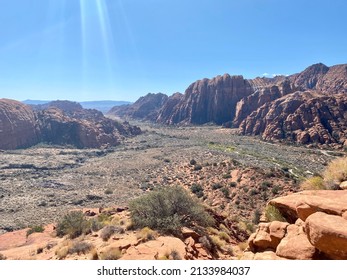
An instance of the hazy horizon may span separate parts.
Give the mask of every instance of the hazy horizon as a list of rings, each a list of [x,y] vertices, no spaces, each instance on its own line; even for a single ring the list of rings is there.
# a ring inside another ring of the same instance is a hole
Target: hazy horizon
[[[170,95],[176,92],[183,92],[194,81],[227,73],[251,78],[266,76],[294,74],[313,64],[321,62],[329,66],[347,62],[347,42],[344,19],[347,6],[346,0],[326,1],[298,1],[253,0],[233,1],[228,0],[172,1],[148,0],[117,0],[113,1],[99,0],[46,0],[26,1],[12,0],[3,2],[0,12],[0,20],[4,27],[0,32],[0,97],[22,100],[55,100],[92,101],[103,100],[135,102],[143,94],[160,92]]]

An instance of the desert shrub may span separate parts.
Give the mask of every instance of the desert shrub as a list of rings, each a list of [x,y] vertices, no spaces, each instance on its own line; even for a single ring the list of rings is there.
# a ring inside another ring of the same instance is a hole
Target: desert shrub
[[[5,255],[4,257],[4,255],[0,253],[0,260],[6,260],[7,259]]]
[[[210,251],[212,251],[213,247],[213,243],[212,245],[211,242],[210,238],[207,237],[207,236],[203,236],[199,238],[199,243],[201,243],[204,248]]]
[[[279,186],[274,186],[271,190],[271,191],[273,195],[277,195],[281,189],[281,187]]]
[[[216,183],[212,185],[212,189],[215,190],[222,188],[224,186],[220,183]]]
[[[198,200],[189,195],[189,193],[180,187],[168,187],[166,188],[160,188],[157,190],[133,200],[129,204],[129,209],[131,214],[131,218],[135,228],[149,227],[163,233],[179,234],[180,228],[184,226],[191,227],[195,225],[206,226],[213,224],[213,220],[209,214],[205,210]]]
[[[194,171],[197,171],[202,169],[202,165],[198,164],[195,164],[194,167]]]
[[[122,255],[121,251],[117,248],[109,248],[111,249],[107,249],[105,252],[101,252],[99,255],[99,259],[102,260],[118,260]]]
[[[229,198],[230,192],[228,188],[224,187],[225,188],[221,188],[221,192],[222,192],[225,198]]]
[[[304,190],[317,190],[326,189],[325,183],[322,177],[316,176],[307,179],[301,183],[300,187]]]
[[[100,234],[100,238],[101,237],[103,241],[108,241],[111,236],[116,232],[116,227],[114,226],[107,226],[105,227],[104,227]]]
[[[232,177],[231,174],[227,173],[225,175],[224,173],[222,177],[224,178],[222,179],[227,179]]]
[[[230,242],[230,237],[226,232],[222,231],[220,233],[219,231],[218,237],[222,240],[227,241],[225,242]]]
[[[258,191],[256,189],[252,188],[250,191],[250,195],[253,196],[258,194]]]
[[[43,232],[44,230],[43,226],[41,225],[36,225],[38,226],[29,227],[31,228],[27,231],[26,235],[27,237],[31,234],[37,232]]]
[[[83,234],[89,233],[91,229],[91,224],[85,217],[82,211],[73,211],[66,214],[57,224],[56,228],[57,234],[57,236],[61,237],[65,235],[69,235],[70,238],[75,238]]]
[[[93,247],[93,245],[89,243],[83,241],[79,241],[79,242],[72,243],[74,244],[68,249],[68,254],[75,254],[75,253],[79,255],[81,254],[85,254],[89,252]]]
[[[144,227],[143,229],[136,234],[137,239],[139,239],[143,241],[155,240],[157,235],[157,233],[148,227]]]
[[[210,237],[213,245],[217,247],[218,249],[222,249],[223,247],[224,245],[225,247],[225,241],[220,238],[219,236],[214,235]]]
[[[113,194],[113,190],[109,188],[107,189],[103,192],[107,195]]]
[[[195,159],[191,159],[190,161],[190,165],[195,165],[197,163]]]
[[[347,180],[347,157],[342,158],[336,159],[330,162],[327,167],[323,174],[324,179],[328,184],[332,184],[335,182],[339,183],[343,181]]]
[[[263,181],[261,184],[261,189],[264,190],[265,190],[271,186],[271,182],[267,181]]]
[[[173,249],[170,253],[170,256],[172,260],[182,260],[182,258],[177,250]]]
[[[193,184],[190,188],[192,192],[193,193],[199,198],[204,196],[204,192],[202,186],[199,184]]]
[[[265,213],[266,219],[270,222],[275,221],[279,221],[286,222],[286,220],[281,213],[275,206],[271,205],[267,205],[266,210],[265,208]]]
[[[260,220],[261,214],[260,210],[258,209],[256,209],[253,214],[253,218],[252,223],[254,224],[258,224]]]
[[[237,186],[237,182],[230,182],[229,185],[231,187],[236,187]]]

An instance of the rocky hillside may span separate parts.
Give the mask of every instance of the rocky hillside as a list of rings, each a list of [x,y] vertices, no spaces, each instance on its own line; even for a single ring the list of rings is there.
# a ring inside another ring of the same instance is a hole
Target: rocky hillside
[[[319,94],[316,92],[307,91],[303,92],[296,92],[285,96],[264,104],[254,111],[241,122],[239,129],[241,134],[252,135],[261,135],[263,139],[273,141],[284,139],[290,142],[295,142],[301,144],[315,143],[322,144],[328,144],[332,146],[338,147],[346,142],[347,138],[347,95],[343,94],[329,95]]]
[[[65,101],[61,101],[53,102],[48,105],[43,105],[45,109],[41,110],[37,107],[35,111],[30,107],[14,100],[0,99],[0,149],[8,149],[25,148],[43,142],[61,145],[72,145],[81,148],[91,148],[100,147],[104,145],[117,145],[124,137],[135,135],[140,133],[140,129],[126,123],[122,124],[104,117],[102,113],[96,110],[87,109],[83,109],[78,103]]]
[[[299,193],[277,198],[270,201],[269,205],[275,206],[288,222],[274,221],[267,223],[260,223],[255,233],[251,235],[248,241],[249,246],[248,251],[244,254],[243,259],[295,259],[300,260],[323,259],[334,259],[347,260],[347,190],[321,190],[319,191],[304,191]]]
[[[209,79],[198,80],[190,85],[183,94],[175,94],[167,98],[161,99],[150,105],[154,96],[149,95],[142,97],[133,105],[129,107],[117,107],[109,113],[124,117],[130,117],[143,119],[165,124],[198,124],[213,123],[229,127],[239,128],[239,134],[261,136],[264,140],[279,141],[283,140],[293,143],[305,144],[314,143],[319,145],[324,144],[339,148],[343,146],[347,138],[345,105],[347,101],[347,64],[336,65],[331,67],[319,63],[309,67],[302,72],[288,76],[277,76],[273,78],[265,78],[245,79],[241,76],[231,76],[227,74]],[[145,103],[147,106],[138,106]]]
[[[118,106],[113,107],[107,114],[122,117],[127,117],[140,119],[154,121],[158,118],[158,112],[168,99],[168,96],[162,93],[152,94],[154,93],[148,93],[147,95],[140,98],[133,104]]]
[[[14,100],[4,99],[0,99],[0,149],[6,149],[25,148],[33,145],[38,143],[40,139],[40,129],[37,122],[35,114],[32,109],[28,106],[19,102]]]

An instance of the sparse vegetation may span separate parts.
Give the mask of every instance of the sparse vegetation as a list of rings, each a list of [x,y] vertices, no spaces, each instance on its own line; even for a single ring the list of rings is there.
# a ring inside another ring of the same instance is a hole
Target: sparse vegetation
[[[147,241],[151,240],[155,240],[157,235],[157,233],[148,227],[145,227],[139,231],[136,236],[138,237],[136,238],[144,242]]]
[[[190,188],[192,192],[193,193],[199,198],[204,196],[204,192],[203,187],[199,184],[193,184]]]
[[[75,238],[83,234],[89,233],[91,230],[91,224],[85,217],[82,211],[73,211],[66,214],[58,223],[56,227],[57,235],[57,236],[61,237],[65,235],[69,235],[70,238]]]
[[[345,158],[341,158],[331,161],[328,165],[326,169],[323,174],[324,180],[330,185],[336,182],[340,183],[341,182],[347,180],[347,157],[343,157]]]
[[[44,229],[42,225],[38,225],[30,227],[29,231],[28,229],[26,235],[27,237],[33,233],[38,232],[40,233],[44,231]]]
[[[117,260],[122,257],[122,255],[121,251],[117,248],[110,248],[105,251],[100,253],[99,255],[99,259],[102,260]]]
[[[300,186],[302,190],[321,190],[326,188],[325,183],[322,177],[316,176],[309,178],[302,182]]]
[[[169,187],[167,188],[161,188],[139,198],[132,200],[129,204],[129,208],[133,223],[136,228],[149,227],[163,233],[170,233],[175,235],[179,235],[181,226],[195,227],[195,225],[206,226],[213,224],[213,220],[209,214],[205,210],[199,201],[190,196],[182,187]]]
[[[104,241],[108,241],[111,236],[116,233],[124,233],[124,229],[123,228],[110,225],[109,225],[105,227],[101,230],[100,236],[103,240]]]
[[[193,171],[198,171],[202,169],[202,165],[198,164],[195,164],[193,169],[195,170]]]
[[[182,258],[177,250],[173,249],[170,253],[170,256],[172,260],[182,260]]]
[[[266,219],[270,222],[275,221],[279,221],[286,222],[286,220],[281,213],[275,206],[271,205],[267,205],[267,206],[265,210],[265,215]]]
[[[254,224],[258,224],[260,220],[261,215],[261,211],[258,209],[256,209],[253,214],[253,218],[252,223]]]
[[[93,245],[89,243],[82,241],[78,241],[74,243],[73,244],[68,250],[68,254],[75,254],[75,253],[79,255],[82,254],[87,254],[93,247]]]

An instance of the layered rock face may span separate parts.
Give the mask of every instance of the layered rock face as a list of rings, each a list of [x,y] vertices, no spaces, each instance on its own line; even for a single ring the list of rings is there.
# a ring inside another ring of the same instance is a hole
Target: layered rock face
[[[274,221],[270,223],[260,223],[255,233],[251,235],[248,241],[249,245],[249,251],[245,253],[244,259],[260,259],[264,258],[268,259],[269,252],[271,252],[272,259],[297,259],[301,260],[320,259],[334,259],[347,260],[347,190],[334,191],[330,190],[323,190],[321,191],[305,191],[271,200],[269,204],[275,206],[290,223],[284,222]]]
[[[32,146],[40,142],[44,142],[61,145],[72,145],[78,148],[98,148],[104,145],[117,145],[125,137],[139,134],[142,131],[137,127],[131,126],[127,123],[122,124],[110,119],[104,117],[102,113],[96,110],[84,109],[76,103],[67,101],[61,102],[57,102],[57,106],[61,108],[54,107],[54,102],[46,107],[47,109],[35,111],[28,106],[17,101],[9,100],[1,100],[0,105],[0,122],[1,136],[0,147],[3,149],[13,149]]]
[[[212,79],[206,79],[200,80],[190,85],[186,90],[184,95],[175,107],[171,114],[163,115],[160,120],[165,123],[169,124],[176,123],[185,123],[202,124],[210,122],[221,124],[232,120],[235,116],[236,104],[240,99],[253,93],[254,91],[252,86],[249,81],[240,76],[232,76],[225,74],[225,75],[216,77]]]
[[[107,114],[111,115],[115,115],[121,117],[125,117],[136,118],[146,120],[154,121],[157,119],[160,108],[164,105],[168,98],[168,96],[164,94],[160,93],[155,94],[150,93],[145,96],[139,98],[135,103],[130,105],[116,106],[111,109]]]
[[[39,142],[40,136],[40,129],[39,129],[36,117],[34,113],[29,106],[26,105],[14,100],[4,99],[0,99],[0,149],[8,149],[25,148],[35,144]]]
[[[347,138],[347,95],[343,94],[326,96],[315,92],[296,92],[270,102],[266,103],[252,113],[241,122],[239,129],[241,134],[250,135],[261,135],[264,140],[269,140],[274,141],[283,139],[302,144],[314,143],[325,144],[343,144]]]

